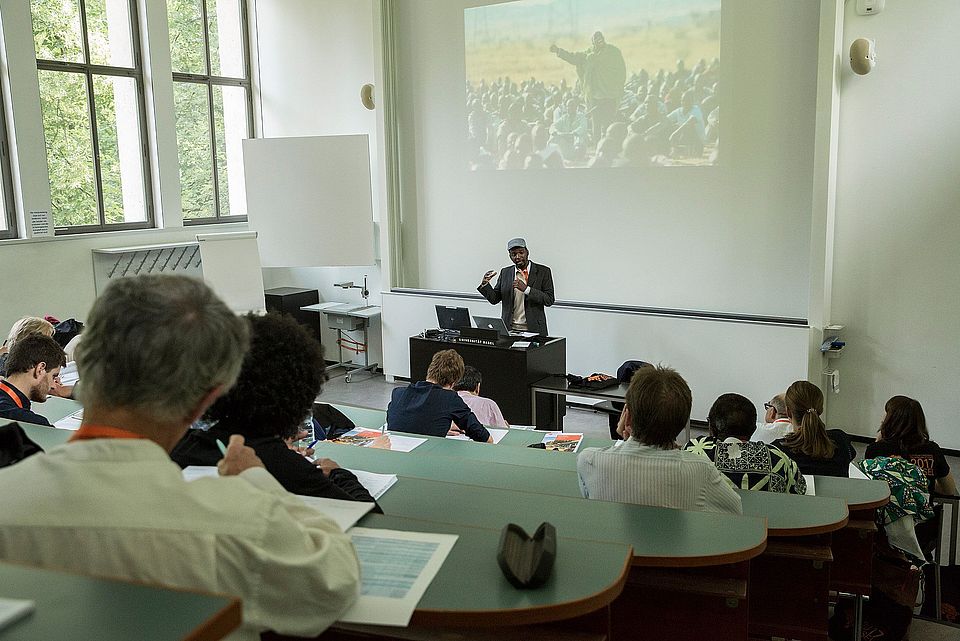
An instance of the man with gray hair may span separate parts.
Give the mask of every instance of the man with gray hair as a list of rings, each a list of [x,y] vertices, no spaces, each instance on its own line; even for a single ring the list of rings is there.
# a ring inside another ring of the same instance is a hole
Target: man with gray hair
[[[328,517],[309,508],[283,489],[239,435],[233,435],[218,466],[220,477],[186,482],[167,454],[206,408],[236,381],[249,340],[247,322],[233,314],[202,281],[186,277],[151,275],[114,281],[95,302],[77,356],[85,415],[81,426],[68,443],[0,471],[0,559],[45,567],[239,596],[243,602],[243,624],[233,639],[257,639],[261,630],[311,637],[322,633],[357,598],[359,566],[349,538]]]
[[[764,403],[765,412],[764,421],[757,423],[757,428],[751,437],[751,441],[772,444],[776,440],[784,437],[792,431],[792,425],[788,417],[783,393],[775,395],[769,402]]]

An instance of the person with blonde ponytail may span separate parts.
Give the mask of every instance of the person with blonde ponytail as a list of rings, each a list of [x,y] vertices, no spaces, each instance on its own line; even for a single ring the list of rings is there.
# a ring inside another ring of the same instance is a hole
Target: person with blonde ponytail
[[[803,474],[845,477],[849,476],[849,463],[855,458],[856,453],[847,434],[839,429],[827,430],[820,416],[824,408],[824,398],[820,389],[810,382],[801,380],[793,383],[786,392],[784,398],[788,417],[793,427],[793,432],[785,437],[774,441],[774,445],[786,452],[798,465]]]

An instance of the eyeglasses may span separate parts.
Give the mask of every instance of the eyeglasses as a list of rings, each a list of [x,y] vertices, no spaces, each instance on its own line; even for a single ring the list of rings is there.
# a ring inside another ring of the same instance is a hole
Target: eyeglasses
[[[763,403],[763,407],[768,410],[773,409],[775,409],[774,406],[769,403]]]

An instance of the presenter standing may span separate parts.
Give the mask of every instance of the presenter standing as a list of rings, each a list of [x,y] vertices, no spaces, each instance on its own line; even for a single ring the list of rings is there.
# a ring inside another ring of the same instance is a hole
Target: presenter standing
[[[508,328],[514,331],[523,331],[536,332],[544,336],[548,336],[545,309],[555,303],[554,285],[550,268],[544,265],[532,263],[529,259],[529,254],[525,240],[521,238],[513,238],[507,244],[508,254],[514,266],[502,268],[495,286],[491,287],[490,282],[497,272],[491,270],[485,273],[478,291],[492,304],[502,303],[501,317]]]

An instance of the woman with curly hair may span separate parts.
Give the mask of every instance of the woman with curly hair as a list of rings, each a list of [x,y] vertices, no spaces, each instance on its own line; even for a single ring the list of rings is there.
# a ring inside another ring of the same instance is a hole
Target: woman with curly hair
[[[216,442],[228,443],[231,434],[242,434],[246,445],[254,449],[266,468],[289,492],[302,495],[373,502],[373,498],[350,471],[341,468],[331,459],[318,459],[315,464],[288,446],[288,442],[298,435],[326,378],[322,346],[300,325],[290,317],[273,314],[259,316],[251,314],[247,317],[251,327],[251,343],[236,384],[207,410],[203,418],[214,425],[208,431],[191,429],[172,451],[171,458],[182,467],[193,465],[216,465],[222,455]]]
[[[941,448],[934,441],[930,440],[922,407],[917,400],[905,396],[897,395],[889,399],[885,405],[885,416],[881,423],[876,441],[866,447],[865,460],[883,456],[899,456],[918,466],[928,480],[930,492],[957,495],[957,486]]]

